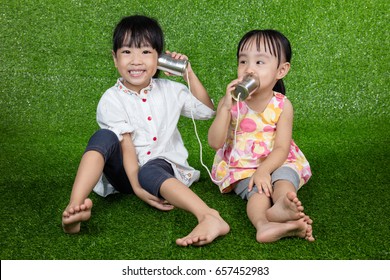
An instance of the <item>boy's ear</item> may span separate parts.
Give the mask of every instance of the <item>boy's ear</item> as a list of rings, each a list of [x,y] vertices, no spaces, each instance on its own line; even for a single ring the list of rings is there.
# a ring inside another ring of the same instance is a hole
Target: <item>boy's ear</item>
[[[112,54],[115,66],[116,67],[117,67],[117,63],[116,52],[115,54],[114,50],[112,50]]]
[[[290,64],[289,62],[285,62],[281,64],[278,69],[278,79],[282,79],[283,78],[287,75],[290,69]]]

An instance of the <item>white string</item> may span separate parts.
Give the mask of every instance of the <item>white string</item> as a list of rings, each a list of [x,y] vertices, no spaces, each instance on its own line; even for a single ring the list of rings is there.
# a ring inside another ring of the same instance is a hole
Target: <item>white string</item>
[[[199,145],[200,151],[200,161],[202,165],[206,170],[208,173],[211,180],[216,184],[223,182],[229,175],[229,173],[223,178],[220,180],[216,180],[213,178],[209,169],[203,162],[202,151],[203,149],[201,141],[198,134],[197,129],[196,123],[193,115],[192,106],[191,107],[191,116],[194,127],[195,134]],[[240,115],[239,100],[241,93],[239,93],[237,97],[237,110],[238,108],[237,120],[234,133],[234,143],[233,148],[229,156],[228,167],[228,169],[230,169],[231,157],[232,152],[235,150],[236,144],[237,131],[239,122]],[[188,70],[186,69],[188,88],[190,93],[192,94],[191,90],[190,81],[188,75]]]

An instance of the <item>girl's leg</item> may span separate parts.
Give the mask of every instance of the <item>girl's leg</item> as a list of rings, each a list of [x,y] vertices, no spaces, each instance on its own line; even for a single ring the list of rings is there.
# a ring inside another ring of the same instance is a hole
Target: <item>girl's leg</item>
[[[168,202],[175,206],[191,213],[198,219],[198,225],[186,236],[176,240],[177,245],[184,246],[192,245],[201,246],[209,243],[219,236],[227,234],[230,229],[229,225],[223,220],[217,211],[207,206],[205,202],[202,200],[188,187],[175,178],[171,178],[166,180],[165,180],[161,186],[160,191],[161,196],[165,198]]]
[[[250,220],[256,229],[257,231],[256,236],[256,240],[261,243],[266,243],[273,242],[285,237],[291,236],[295,236],[305,238],[309,235],[311,235],[311,229],[304,218],[294,221],[287,222],[283,223],[273,222],[268,221],[266,214],[267,210],[271,207],[271,203],[270,199],[263,194],[255,193],[249,198],[247,206],[247,213]]]
[[[276,222],[280,222],[295,221],[301,219],[306,215],[303,212],[304,209],[300,200],[298,199],[294,185],[290,181],[284,180],[279,180],[274,183],[274,190],[272,196],[273,206],[267,210],[266,214],[269,221]]]
[[[257,242],[263,242],[263,235],[264,230],[263,229],[268,223],[268,221],[265,213],[271,206],[271,202],[269,198],[263,194],[255,193],[248,199],[247,208],[247,214],[249,219],[257,231],[256,238]]]
[[[288,227],[288,236],[297,236],[306,239],[311,242],[315,240],[312,234],[312,220],[303,212],[304,208],[300,200],[298,199],[295,187],[290,181],[284,180],[281,180],[274,182],[274,191],[272,195],[272,200],[274,203],[272,207],[266,211],[266,214],[268,221],[283,224]],[[305,228],[305,231],[302,229]],[[305,232],[305,236],[303,233]]]

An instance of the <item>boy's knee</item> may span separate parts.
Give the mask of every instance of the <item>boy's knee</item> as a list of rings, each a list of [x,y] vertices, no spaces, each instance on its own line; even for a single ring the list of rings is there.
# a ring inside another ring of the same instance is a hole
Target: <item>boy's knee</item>
[[[97,143],[105,145],[102,143],[109,144],[119,142],[119,140],[115,133],[110,130],[106,129],[100,129],[93,134],[90,139],[89,142],[90,145],[95,145],[93,144]]]
[[[101,129],[97,131],[91,136],[85,151],[86,152],[90,150],[94,150],[97,151],[101,153],[105,156],[105,158],[114,151],[119,148],[119,140],[115,133],[107,129]]]
[[[119,141],[115,133],[112,131],[108,129],[101,129],[97,131],[92,135],[91,139],[94,138],[98,138],[105,139],[109,142],[114,142]]]

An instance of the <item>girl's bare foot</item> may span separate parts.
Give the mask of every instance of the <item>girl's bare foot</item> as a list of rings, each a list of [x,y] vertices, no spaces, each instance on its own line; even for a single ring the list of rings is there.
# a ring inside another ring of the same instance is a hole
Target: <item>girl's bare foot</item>
[[[315,240],[315,239],[312,234],[312,224],[313,222],[311,218],[310,220],[310,217],[306,215],[304,218],[304,219],[308,226],[307,227],[305,239],[309,241],[310,242],[316,241]]]
[[[62,218],[62,226],[65,233],[78,233],[80,230],[80,226],[82,221],[88,221],[91,215],[91,209],[93,205],[92,201],[88,198],[86,199],[85,199],[83,204],[74,206],[70,205],[67,207],[63,213]]]
[[[184,237],[176,240],[176,244],[180,246],[186,246],[190,245],[199,246],[205,245],[212,242],[216,238],[220,236],[225,235],[230,231],[230,227],[221,217],[217,211],[213,210],[213,212],[205,215],[203,219],[199,221],[198,225],[193,229],[191,233]]]
[[[294,221],[284,222],[286,223],[269,222],[265,224],[260,225],[257,230],[256,240],[261,243],[268,243],[273,242],[285,237],[298,237],[308,239],[311,234],[311,229],[308,229],[309,225],[306,222],[304,218]]]
[[[301,202],[298,198],[295,192],[288,192],[285,197],[280,198],[271,208],[267,210],[266,215],[268,221],[281,223],[291,221],[295,221],[301,219],[306,215],[302,211],[304,209]]]

